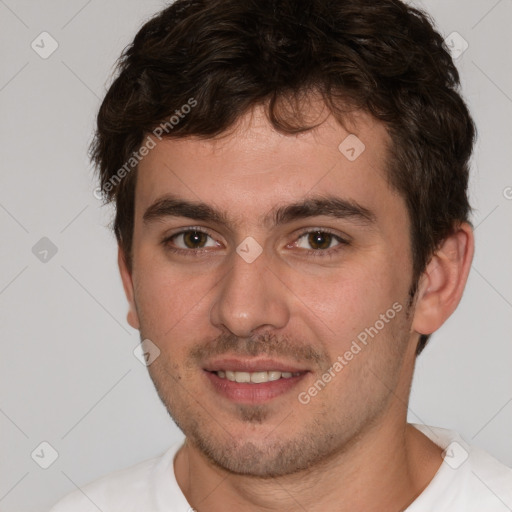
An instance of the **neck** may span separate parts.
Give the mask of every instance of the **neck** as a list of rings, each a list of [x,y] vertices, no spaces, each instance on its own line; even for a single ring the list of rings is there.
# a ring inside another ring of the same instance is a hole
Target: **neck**
[[[350,447],[306,471],[275,478],[263,478],[233,474],[214,465],[191,442],[186,442],[175,458],[175,470],[177,481],[190,504],[199,512],[262,511],[287,511],[306,510],[310,512],[346,512],[356,510],[387,512],[399,512],[406,509],[425,488],[439,469],[442,450],[424,435],[401,418],[401,422],[382,421],[377,425],[371,426],[355,440]]]

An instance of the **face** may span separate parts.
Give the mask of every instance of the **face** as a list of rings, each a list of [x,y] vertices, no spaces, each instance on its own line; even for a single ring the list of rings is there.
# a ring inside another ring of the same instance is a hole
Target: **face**
[[[259,108],[243,118],[233,132],[213,140],[160,140],[139,165],[136,190],[132,274],[122,266],[124,283],[132,307],[128,321],[161,352],[148,369],[162,401],[191,444],[215,464],[235,473],[265,476],[291,474],[345,450],[354,439],[389,416],[393,393],[399,388],[410,365],[411,319],[406,313],[412,272],[408,214],[403,199],[388,187],[384,171],[389,137],[381,124],[360,113],[347,128],[366,146],[364,150],[331,116],[313,130],[297,135],[283,135],[274,131]]]

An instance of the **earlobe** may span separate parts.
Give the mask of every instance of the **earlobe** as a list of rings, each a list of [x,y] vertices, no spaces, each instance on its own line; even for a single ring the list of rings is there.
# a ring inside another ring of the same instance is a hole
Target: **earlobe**
[[[474,252],[474,239],[472,227],[467,223],[462,223],[445,239],[432,257],[420,279],[417,296],[416,305],[412,327],[415,332],[422,334],[431,334],[439,328],[455,310],[459,303],[463,293],[471,266]]]
[[[127,265],[124,252],[120,245],[118,247],[118,264],[125,294],[129,305],[129,310],[127,314],[127,320],[130,326],[139,331],[140,327],[134,296],[134,291],[132,275]]]

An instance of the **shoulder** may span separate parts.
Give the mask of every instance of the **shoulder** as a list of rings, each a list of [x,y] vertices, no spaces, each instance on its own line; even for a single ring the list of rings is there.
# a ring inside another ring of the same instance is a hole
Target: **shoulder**
[[[100,510],[104,512],[143,510],[147,512],[159,511],[158,504],[158,495],[162,492],[161,483],[164,477],[167,481],[167,490],[173,492],[179,490],[174,478],[173,465],[174,456],[180,447],[180,442],[172,446],[164,453],[156,457],[146,460],[128,468],[117,471],[104,476],[68,494],[55,505],[49,512],[96,512]]]
[[[500,503],[507,506],[503,510],[512,510],[512,468],[506,466],[498,460],[480,448],[473,446],[471,450],[471,467],[470,465],[472,484],[475,494],[486,495],[489,497],[489,503],[494,502],[498,505]]]
[[[428,486],[407,511],[412,512],[425,512],[433,510],[441,511],[488,512],[510,512],[512,508],[512,469],[501,462],[479,447],[470,445],[464,441],[457,432],[437,427],[412,424],[443,449],[443,461],[438,471]]]

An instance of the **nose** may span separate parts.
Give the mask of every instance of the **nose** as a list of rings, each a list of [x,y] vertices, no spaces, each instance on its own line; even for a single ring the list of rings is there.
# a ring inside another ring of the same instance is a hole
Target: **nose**
[[[237,337],[247,337],[261,331],[280,329],[287,325],[290,315],[289,303],[291,294],[285,285],[277,276],[278,274],[269,267],[264,254],[260,255],[255,261],[249,263],[235,253],[231,256],[232,265],[226,276],[220,282],[210,310],[210,320],[212,324],[221,329],[227,329]]]

